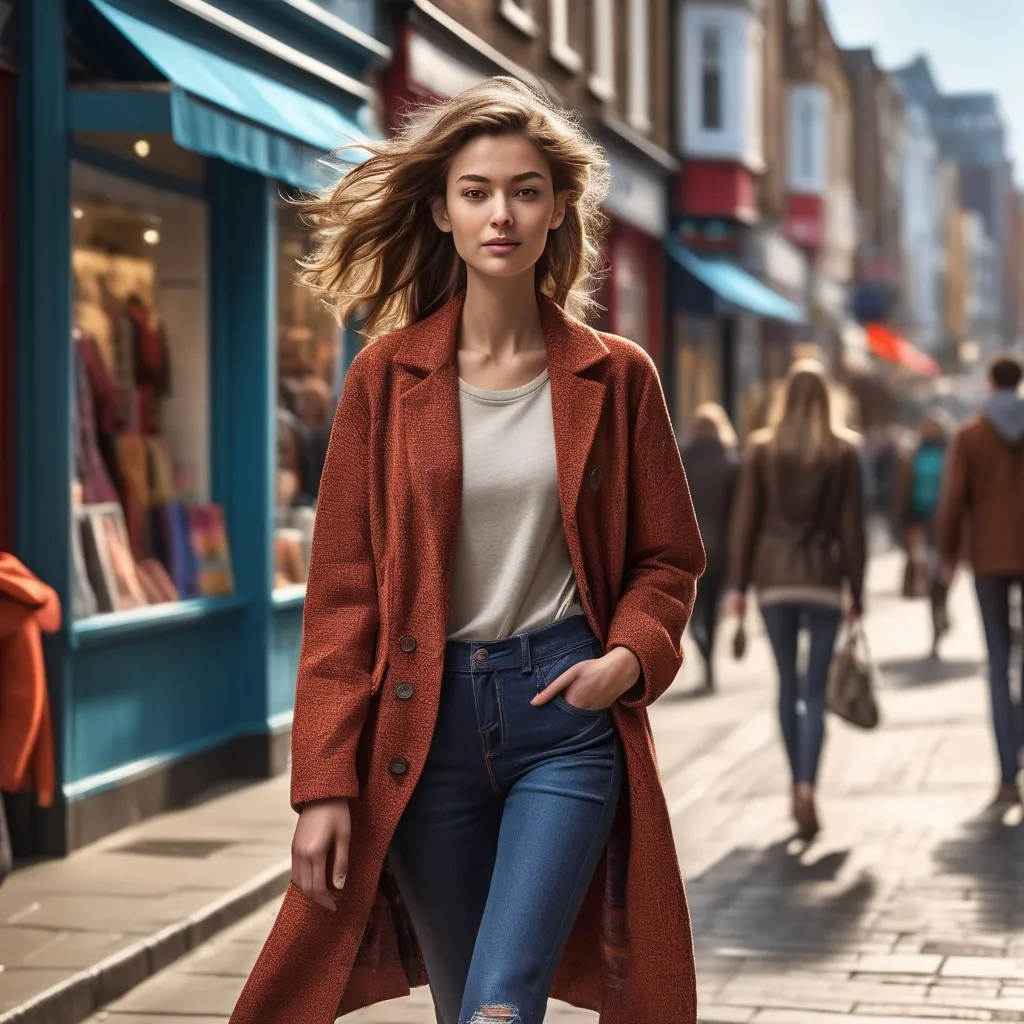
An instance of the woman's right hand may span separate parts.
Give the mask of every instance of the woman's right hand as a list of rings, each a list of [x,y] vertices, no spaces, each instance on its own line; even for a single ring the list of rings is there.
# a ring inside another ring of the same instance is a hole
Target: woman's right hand
[[[335,894],[343,888],[347,872],[351,826],[349,802],[346,798],[312,801],[302,807],[292,842],[292,882],[309,898],[329,911],[336,911]]]

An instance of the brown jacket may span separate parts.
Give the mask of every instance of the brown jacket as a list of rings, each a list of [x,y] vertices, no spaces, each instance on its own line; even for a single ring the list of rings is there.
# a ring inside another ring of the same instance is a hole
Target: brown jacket
[[[425,320],[368,346],[350,367],[328,451],[315,528],[293,726],[292,802],[296,806],[318,798],[353,797],[349,872],[334,915],[292,887],[232,1015],[231,1024],[328,1024],[340,1013],[403,994],[427,981],[418,945],[386,858],[393,833],[424,765],[436,721],[446,639],[447,604],[460,509],[462,463],[456,354],[461,295]],[[660,383],[649,357],[633,343],[592,331],[547,299],[540,300],[548,353],[560,498],[566,538],[587,619],[604,648],[627,645],[642,662],[642,679],[611,708],[625,751],[628,780],[618,819],[562,959],[554,987],[555,997],[600,1012],[603,1024],[695,1024],[695,971],[688,912],[646,709],[671,683],[681,663],[681,641],[705,558]],[[413,699],[395,699],[398,683],[412,683]]]
[[[857,448],[853,442],[840,438],[834,454],[817,466],[806,467],[789,463],[774,450],[767,431],[754,436],[746,454],[734,512],[731,553],[730,588],[743,592],[752,584],[763,594],[771,589],[792,593],[839,590],[846,581],[855,604],[861,605],[866,556],[862,470]]]
[[[964,529],[969,526],[968,550],[972,568],[976,576],[1024,575],[1024,435],[1014,444],[1002,436],[987,418],[979,416],[968,421],[957,434],[948,463],[942,498],[936,520],[936,543],[942,559],[951,565],[957,561]]]

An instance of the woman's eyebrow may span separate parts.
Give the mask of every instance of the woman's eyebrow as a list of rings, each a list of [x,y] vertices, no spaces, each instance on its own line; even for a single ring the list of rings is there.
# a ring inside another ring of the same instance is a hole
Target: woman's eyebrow
[[[520,183],[527,180],[538,179],[545,180],[545,175],[537,171],[526,171],[512,177],[511,181],[515,183]],[[463,174],[457,180],[457,182],[469,182],[486,184],[490,184],[491,180],[488,177],[476,174]]]

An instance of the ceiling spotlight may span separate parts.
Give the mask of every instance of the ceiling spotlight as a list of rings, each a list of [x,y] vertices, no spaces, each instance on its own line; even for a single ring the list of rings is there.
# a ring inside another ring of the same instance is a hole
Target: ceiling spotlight
[[[157,245],[160,241],[160,232],[154,228],[150,228],[143,232],[143,240],[150,245]]]
[[[145,139],[138,139],[134,145],[134,150],[137,156],[141,158],[145,158],[149,156],[151,149],[150,143]]]
[[[73,207],[73,215],[74,219],[78,220],[84,218],[84,210],[80,207]]]

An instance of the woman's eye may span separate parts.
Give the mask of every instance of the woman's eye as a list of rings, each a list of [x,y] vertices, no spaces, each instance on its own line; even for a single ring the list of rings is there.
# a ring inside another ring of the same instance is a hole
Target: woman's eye
[[[464,197],[468,199],[478,199],[484,197],[484,193],[480,190],[475,189],[471,189],[464,192]]]
[[[540,194],[537,189],[532,187],[527,187],[520,190],[519,195],[529,198],[532,198]]]

